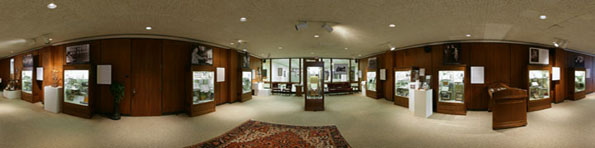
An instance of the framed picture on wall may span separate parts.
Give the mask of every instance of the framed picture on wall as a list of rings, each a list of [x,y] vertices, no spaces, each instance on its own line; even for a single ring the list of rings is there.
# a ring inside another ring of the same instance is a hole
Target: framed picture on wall
[[[283,68],[278,68],[278,73],[277,71],[278,75],[279,76],[281,76],[279,77],[283,76]]]
[[[574,61],[573,64],[574,62],[574,67],[578,67],[583,68],[585,67],[584,58],[585,57],[578,55],[580,56],[576,56],[574,59]]]
[[[549,63],[549,50],[546,49],[536,48],[531,47],[529,50],[529,64],[533,64],[548,65]]]
[[[375,57],[371,58],[369,58],[368,61],[368,69],[376,69],[377,67],[377,58]]]
[[[34,65],[33,56],[32,54],[28,54],[24,56],[23,59],[23,67],[33,67]]]
[[[90,62],[90,46],[89,44],[85,44],[83,45],[79,45],[66,47],[66,64],[86,64]]]
[[[242,53],[240,58],[242,59],[240,59],[241,63],[241,68],[250,68],[250,56],[247,52],[243,52],[245,53]]]
[[[452,43],[454,44],[448,44],[444,45],[443,52],[443,64],[461,64],[461,44],[457,43]]]
[[[335,64],[334,67],[334,73],[337,74],[346,74],[347,72],[347,68],[348,64]]]
[[[191,64],[194,65],[213,65],[213,50],[212,48],[208,48],[204,46],[198,45],[196,45],[192,47],[191,60]]]

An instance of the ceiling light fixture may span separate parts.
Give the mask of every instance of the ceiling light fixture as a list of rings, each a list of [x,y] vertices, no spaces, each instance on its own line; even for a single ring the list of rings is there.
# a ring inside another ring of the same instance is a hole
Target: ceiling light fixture
[[[542,20],[548,19],[547,18],[547,16],[545,15],[541,15],[538,17]]]
[[[394,24],[389,24],[390,29],[391,28],[395,28],[397,26]]]
[[[346,50],[348,50],[348,48],[343,48]]]
[[[321,37],[317,34],[313,36],[316,38],[318,38]]]
[[[315,52],[311,52],[309,53],[313,55],[314,53]]]
[[[245,17],[241,17],[240,20],[242,22],[246,22],[247,20],[247,18]]]
[[[468,37],[471,37],[471,34],[467,34],[464,36]]]
[[[247,49],[245,48],[241,50],[245,51],[243,52],[247,52]]]
[[[363,55],[359,54],[357,55],[360,57]]]
[[[279,46],[278,49],[283,49],[283,47]]]
[[[243,42],[243,40],[239,40],[236,42],[241,43]]]
[[[328,32],[330,33],[334,31],[333,30],[332,26],[327,23],[324,23],[322,27],[324,29]]]
[[[53,39],[51,38],[47,39],[50,41],[53,41]]]
[[[234,45],[236,43],[231,42],[230,45]]]
[[[148,26],[144,29],[148,30],[152,30],[152,27]]]
[[[555,47],[559,47],[559,44],[557,42],[553,42],[553,43]]]
[[[397,47],[392,47],[391,46],[390,51],[394,51],[396,48]]]
[[[297,31],[302,30],[308,27],[308,25],[306,21],[300,21],[299,23],[295,25],[296,32]]]
[[[51,3],[47,5],[47,8],[52,9],[56,9],[57,7],[57,5],[53,3]]]

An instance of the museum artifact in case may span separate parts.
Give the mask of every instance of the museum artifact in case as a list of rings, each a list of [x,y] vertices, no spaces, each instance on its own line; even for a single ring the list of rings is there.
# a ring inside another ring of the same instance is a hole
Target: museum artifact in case
[[[451,114],[466,115],[465,96],[465,84],[467,80],[465,76],[466,70],[466,66],[448,66],[446,67],[441,67],[438,72],[438,89],[437,87],[438,95],[437,112]]]
[[[538,65],[528,65],[528,95],[529,100],[528,105],[528,111],[534,111],[543,109],[550,108],[552,100],[550,93],[550,69],[548,66]]]
[[[366,80],[367,90],[370,91],[376,91],[376,85],[377,87],[376,83],[377,79],[376,81],[376,72],[374,71],[370,72],[367,72],[367,82]]]
[[[251,99],[252,97],[252,72],[250,71],[242,71],[241,83],[242,83],[241,87],[242,87],[241,101],[246,101]]]
[[[23,69],[21,73],[22,79],[22,89],[23,93],[25,93],[32,94],[33,84],[33,70],[27,70]]]
[[[394,73],[394,80],[395,82],[394,91],[395,96],[394,97],[394,104],[399,106],[408,107],[409,103],[409,96],[410,82],[414,81],[414,79],[412,79],[418,72],[417,68],[395,68]]]
[[[63,95],[64,93],[63,105],[62,103],[64,113],[73,115],[81,117],[89,118],[92,116],[93,98],[93,89],[95,82],[94,71],[93,67],[88,64],[77,64],[73,65],[63,65],[64,71],[63,76],[64,90]]]
[[[320,61],[316,61],[316,62],[307,60],[304,64],[304,74],[305,72],[304,79],[306,82],[304,88],[306,90],[305,97],[305,111],[324,111],[324,73],[323,71],[324,63]]]
[[[568,89],[570,95],[570,99],[577,100],[585,98],[586,94],[586,87],[587,83],[586,78],[587,80],[586,69],[584,68],[580,68],[576,67],[578,68],[570,68],[569,73],[569,81],[567,81],[568,86],[570,86]]]
[[[193,66],[191,74],[192,86],[189,115],[194,116],[200,115],[215,111],[215,85],[216,75],[215,71],[208,68],[200,68]]]

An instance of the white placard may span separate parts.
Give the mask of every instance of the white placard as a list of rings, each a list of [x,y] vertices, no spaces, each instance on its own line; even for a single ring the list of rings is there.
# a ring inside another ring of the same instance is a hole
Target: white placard
[[[253,80],[256,79],[256,70],[254,69],[252,69],[252,78]]]
[[[380,80],[386,80],[386,69],[380,69]]]
[[[225,80],[225,68],[219,67],[217,67],[217,82],[224,82]]]
[[[420,68],[419,72],[420,76],[425,76],[425,68]]]
[[[471,69],[471,84],[484,84],[484,67],[482,66],[471,66],[470,71]]]
[[[591,69],[586,69],[586,76],[587,74],[586,78],[590,78],[591,73],[590,75],[591,72]]]
[[[36,80],[41,81],[43,81],[43,67],[37,67],[36,70]]]
[[[556,81],[560,80],[560,67],[552,67],[552,81]]]
[[[112,82],[112,65],[97,65],[97,84],[103,84],[110,85]]]

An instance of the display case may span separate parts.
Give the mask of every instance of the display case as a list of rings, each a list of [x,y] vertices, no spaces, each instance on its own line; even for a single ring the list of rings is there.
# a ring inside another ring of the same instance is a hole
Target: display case
[[[242,103],[244,101],[250,100],[252,97],[252,72],[250,71],[242,71],[242,75],[241,79],[242,83],[241,87],[242,91],[241,99]]]
[[[202,69],[193,67],[191,74],[192,85],[191,104],[189,114],[191,116],[195,116],[204,114],[215,111],[215,83],[216,75],[214,70]]]
[[[548,108],[551,108],[551,104],[552,100],[550,92],[550,71],[548,66],[536,65],[529,65],[528,68],[528,99],[529,97],[528,106],[528,111],[533,111],[540,110]]]
[[[92,116],[92,107],[93,100],[92,89],[95,83],[94,80],[93,70],[90,65],[84,64],[86,65],[64,65],[63,79],[64,87],[64,93],[63,105],[62,103],[64,113],[76,116],[88,118]]]
[[[417,73],[417,68],[395,68],[394,73],[394,90],[395,88],[394,93],[395,94],[394,99],[394,104],[397,105],[405,107],[409,107],[409,97],[410,83],[413,79],[412,78],[415,73]]]
[[[305,96],[305,111],[323,111],[324,109],[324,79],[323,79],[325,75],[323,70],[324,64],[323,62],[314,62],[306,61],[304,64],[304,80],[306,80],[304,87],[306,91]]]
[[[376,72],[367,72],[367,90],[370,91],[376,91],[376,81],[377,83],[376,76]]]
[[[570,86],[568,89],[570,95],[569,99],[570,98],[574,100],[577,100],[585,98],[586,94],[586,87],[587,83],[586,78],[586,69],[584,68],[570,68],[569,71],[569,79],[568,86]]]
[[[27,70],[23,69],[21,73],[22,79],[22,91],[23,93],[32,94],[33,86],[33,70]]]
[[[466,115],[465,96],[465,84],[467,83],[466,72],[466,66],[451,66],[447,67],[441,67],[438,71],[438,84],[437,91],[438,99],[437,108],[437,112],[442,113],[462,115]]]

